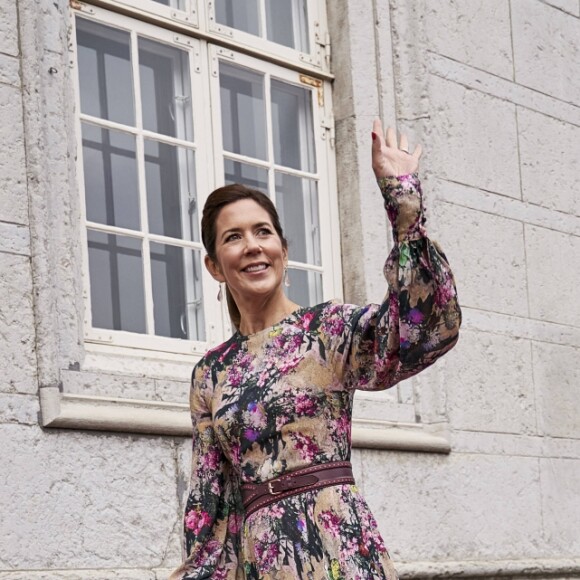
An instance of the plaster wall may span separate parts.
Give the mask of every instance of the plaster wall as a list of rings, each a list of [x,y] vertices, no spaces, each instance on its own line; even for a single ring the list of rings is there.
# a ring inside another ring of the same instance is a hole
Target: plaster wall
[[[402,385],[388,400],[406,404],[401,418],[450,432],[450,455],[355,449],[353,460],[361,484],[403,578],[580,578],[580,419],[580,312],[575,298],[580,281],[580,173],[576,164],[580,145],[580,3],[576,0],[336,0],[328,3],[331,36],[345,300],[356,302],[379,300],[385,292],[381,266],[388,250],[388,230],[370,168],[370,125],[377,114],[425,145],[422,172],[431,234],[442,244],[456,273],[465,319],[461,340],[454,351],[428,371]],[[188,387],[175,367],[151,360],[138,372],[127,373],[122,359],[104,369],[98,356],[88,357],[82,349],[82,290],[80,286],[78,202],[74,154],[74,110],[67,28],[69,4],[63,0],[0,0],[0,554],[0,579],[160,580],[179,559],[179,529],[183,498],[187,488],[189,441],[184,438],[41,428],[39,396],[42,389],[95,395],[183,401]],[[362,401],[359,410],[372,412],[372,401]]]

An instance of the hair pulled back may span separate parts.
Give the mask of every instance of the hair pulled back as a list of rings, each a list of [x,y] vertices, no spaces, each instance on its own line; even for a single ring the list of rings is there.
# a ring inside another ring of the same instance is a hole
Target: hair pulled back
[[[205,203],[202,214],[201,229],[202,241],[208,256],[217,265],[216,243],[217,233],[217,220],[222,209],[229,204],[242,200],[249,199],[255,202],[267,212],[274,228],[282,243],[283,247],[287,249],[288,245],[281,226],[279,216],[275,207],[270,198],[259,190],[248,187],[242,184],[235,183],[216,189],[210,194]],[[231,293],[226,283],[226,293],[229,315],[234,326],[239,329],[241,317],[239,310]]]

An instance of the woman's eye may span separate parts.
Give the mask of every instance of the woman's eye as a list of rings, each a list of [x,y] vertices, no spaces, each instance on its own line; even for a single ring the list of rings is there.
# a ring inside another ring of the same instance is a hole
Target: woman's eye
[[[235,233],[227,236],[225,241],[228,242],[236,240],[240,238],[240,234]]]
[[[264,235],[269,235],[271,234],[271,230],[268,228],[261,228],[258,232],[259,234]]]

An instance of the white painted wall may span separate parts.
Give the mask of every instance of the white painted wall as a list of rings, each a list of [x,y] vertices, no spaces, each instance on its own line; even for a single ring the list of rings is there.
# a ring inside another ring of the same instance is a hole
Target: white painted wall
[[[574,0],[335,0],[328,4],[333,46],[334,94],[346,300],[360,302],[380,299],[385,290],[381,272],[386,250],[387,226],[370,168],[370,123],[378,113],[426,146],[422,169],[432,235],[441,242],[455,270],[465,317],[461,341],[445,360],[404,385],[387,402],[413,408],[416,422],[450,432],[450,455],[355,450],[353,460],[362,486],[404,578],[465,577],[580,578],[580,310],[577,297],[580,284],[580,2]],[[67,1],[0,0],[0,579],[158,579],[177,562],[182,499],[187,489],[189,440],[180,438],[40,428],[40,389],[170,401],[185,397],[187,377],[179,381],[158,361],[137,372],[123,372],[123,361],[112,361],[109,372],[100,371],[98,357],[87,357],[82,344],[78,193],[75,174],[74,114],[67,34]],[[357,409],[362,415],[373,407],[367,400]]]

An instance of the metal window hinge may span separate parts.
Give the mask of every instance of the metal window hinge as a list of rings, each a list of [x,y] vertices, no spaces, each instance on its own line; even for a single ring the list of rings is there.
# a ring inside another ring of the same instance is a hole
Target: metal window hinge
[[[323,129],[322,137],[325,141],[328,135],[329,144],[333,150],[335,146],[335,125],[332,116],[328,115],[322,120],[321,125]]]
[[[195,8],[191,8],[191,13],[184,12],[179,10],[175,10],[171,11],[171,19],[179,22],[183,22],[191,25],[198,28],[198,24],[195,20],[196,11]]]
[[[201,72],[201,60],[198,42],[191,38],[187,36],[181,35],[174,35],[173,39],[175,43],[183,45],[193,49],[193,60],[194,70],[197,74]]]
[[[233,51],[228,50],[224,48],[218,48],[213,51],[212,60],[212,76],[217,77],[219,76],[219,58],[227,58],[235,61],[235,55]]]
[[[80,0],[69,0],[69,4],[72,9],[81,11],[85,13],[93,15],[95,12],[94,8],[91,7],[84,3],[79,1]]]
[[[326,68],[330,68],[331,53],[331,49],[330,34],[326,31],[320,30],[320,27],[318,23],[315,23],[316,30],[315,33],[315,42],[319,47],[326,64]]]
[[[313,87],[317,89],[318,99],[318,103],[320,107],[324,107],[324,91],[323,80],[301,74],[300,77],[300,83]]]
[[[233,30],[226,26],[222,26],[216,22],[214,2],[210,1],[207,5],[207,9],[210,26],[209,27],[211,31],[227,37],[233,37]]]

